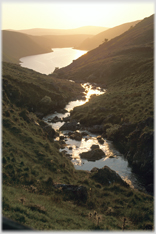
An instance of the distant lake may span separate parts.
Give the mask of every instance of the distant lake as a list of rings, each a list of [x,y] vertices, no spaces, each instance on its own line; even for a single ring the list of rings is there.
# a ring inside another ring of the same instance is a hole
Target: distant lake
[[[47,74],[47,75],[51,73],[55,70],[56,67],[61,68],[66,66],[72,63],[72,61],[78,58],[84,54],[88,52],[86,51],[73,49],[71,48],[55,48],[54,47],[53,52],[42,54],[24,57],[22,58],[20,58],[20,65],[27,68],[32,69],[43,74]]]

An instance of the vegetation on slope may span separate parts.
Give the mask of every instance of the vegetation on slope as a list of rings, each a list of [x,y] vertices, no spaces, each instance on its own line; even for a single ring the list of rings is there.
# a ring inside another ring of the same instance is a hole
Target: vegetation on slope
[[[153,197],[144,193],[133,190],[122,183],[122,185],[117,184],[105,185],[96,177],[96,172],[90,173],[83,171],[76,171],[70,161],[64,154],[59,152],[59,145],[53,139],[55,132],[51,128],[51,132],[45,131],[47,125],[35,115],[31,108],[38,108],[33,105],[47,95],[53,100],[55,94],[55,100],[54,104],[56,109],[55,101],[66,100],[73,97],[81,90],[79,86],[70,82],[61,80],[46,76],[24,68],[14,64],[4,63],[3,66],[3,127],[2,131],[3,141],[2,143],[3,151],[2,161],[3,165],[3,186],[2,190],[3,202],[3,215],[22,224],[26,225],[36,230],[123,230],[124,219],[125,221],[124,230],[142,230],[153,229]],[[79,186],[81,192],[69,192],[56,185],[58,184],[67,184]],[[68,91],[68,87],[73,89],[73,93]]]
[[[36,112],[40,112],[44,115],[48,114],[60,109],[64,108],[67,103],[72,99],[74,99],[81,95],[84,89],[79,85],[69,81],[56,79],[51,76],[44,75],[33,71],[33,70],[20,67],[19,65],[8,63],[3,62],[3,86],[7,92],[2,95],[4,99],[6,94],[7,98],[11,99],[11,102],[18,106],[23,106],[21,107],[26,108],[30,111]]]
[[[60,69],[68,79],[88,81],[93,82],[100,83],[106,86],[111,85],[116,81],[123,78],[127,75],[132,74],[134,69],[141,63],[146,62],[149,58],[153,59],[153,53],[154,33],[153,29],[154,25],[154,16],[146,18],[129,30],[119,36],[114,38],[107,42],[105,42],[95,49],[90,51],[76,60],[71,64],[64,68]],[[65,76],[61,77],[64,78]]]
[[[60,70],[60,74],[62,74],[70,79],[88,81],[99,83],[104,87],[107,88],[106,94],[102,95],[99,97],[93,97],[90,102],[80,107],[75,108],[72,113],[72,117],[87,125],[94,125],[98,124],[102,125],[104,136],[113,141],[126,156],[134,171],[143,177],[148,191],[153,192],[153,134],[154,111],[153,102],[154,95],[153,94],[154,73],[153,67],[153,20],[154,16],[146,18],[131,29],[120,36],[115,38],[110,41],[104,43],[96,49],[93,50],[84,55],[72,64]]]

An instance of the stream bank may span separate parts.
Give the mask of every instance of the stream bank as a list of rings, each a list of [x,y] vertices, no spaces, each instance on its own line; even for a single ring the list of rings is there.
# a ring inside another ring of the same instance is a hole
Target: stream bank
[[[52,126],[53,129],[57,132],[57,136],[55,139],[60,145],[60,151],[64,153],[72,162],[77,170],[84,170],[91,171],[94,167],[99,169],[105,166],[109,166],[111,169],[116,171],[121,177],[125,181],[132,187],[146,192],[144,188],[144,184],[140,182],[139,176],[134,173],[129,166],[127,159],[115,148],[112,141],[107,139],[102,135],[103,131],[102,127],[99,125],[95,125],[91,127],[86,127],[75,120],[71,120],[70,116],[70,112],[75,106],[82,105],[88,101],[91,95],[99,95],[105,91],[95,85],[88,84],[84,84],[86,100],[79,100],[69,103],[65,108],[65,113],[59,113],[55,112],[54,114],[45,116],[43,119],[45,122]]]

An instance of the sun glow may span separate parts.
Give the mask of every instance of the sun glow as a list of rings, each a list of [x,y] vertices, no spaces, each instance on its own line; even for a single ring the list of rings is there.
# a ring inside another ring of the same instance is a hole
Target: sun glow
[[[65,29],[74,28],[91,25],[93,26],[114,27],[124,23],[142,19],[151,15],[154,14],[154,1],[140,2],[135,2],[131,1],[127,2],[123,1],[118,2],[110,1],[83,2],[81,1],[77,2],[59,1],[48,1],[41,2],[29,1],[20,1],[22,2],[14,1],[6,1],[2,0],[2,29],[14,29],[16,30],[34,28],[50,28]]]

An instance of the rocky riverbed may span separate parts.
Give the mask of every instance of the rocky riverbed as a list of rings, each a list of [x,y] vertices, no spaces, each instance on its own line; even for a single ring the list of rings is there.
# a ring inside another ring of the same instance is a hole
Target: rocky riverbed
[[[145,191],[143,183],[138,180],[138,176],[133,172],[132,172],[127,159],[113,146],[112,142],[106,139],[102,125],[95,125],[88,127],[82,125],[77,121],[70,118],[70,112],[75,106],[83,104],[90,99],[91,94],[93,95],[95,90],[96,95],[100,95],[104,91],[97,87],[87,83],[83,85],[85,89],[86,100],[79,100],[69,103],[66,107],[63,113],[59,113],[55,112],[53,115],[49,115],[43,118],[43,120],[54,128],[56,132],[56,136],[55,140],[59,143],[61,152],[72,161],[76,169],[81,170],[86,170],[91,171],[94,167],[101,168],[105,166],[109,166],[113,170],[114,170],[131,186]]]

